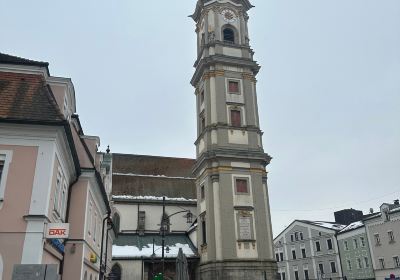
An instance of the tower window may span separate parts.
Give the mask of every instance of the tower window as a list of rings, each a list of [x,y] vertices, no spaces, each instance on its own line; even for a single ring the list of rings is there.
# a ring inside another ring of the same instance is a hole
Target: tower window
[[[230,28],[225,28],[223,31],[223,36],[224,42],[231,43],[235,43],[235,38],[234,31]]]
[[[231,125],[235,127],[240,127],[241,125],[241,111],[236,109],[232,110],[231,111]]]
[[[202,132],[205,128],[205,116],[201,116],[200,119],[200,129]]]
[[[239,193],[248,193],[248,187],[247,180],[245,179],[236,179],[236,192]]]
[[[200,94],[200,103],[203,104],[204,100],[204,90],[202,90]]]
[[[206,227],[206,223],[205,214],[201,217],[201,221],[202,235],[202,244],[205,245],[207,244],[207,240]]]
[[[235,94],[239,93],[239,82],[235,81],[229,81],[228,84],[229,89],[229,93],[237,93]]]
[[[203,184],[200,188],[200,196],[202,200],[205,198],[205,188]]]

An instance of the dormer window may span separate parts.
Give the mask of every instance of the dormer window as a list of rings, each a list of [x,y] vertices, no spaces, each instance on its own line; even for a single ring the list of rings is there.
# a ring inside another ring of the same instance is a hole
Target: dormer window
[[[384,215],[382,215],[384,219],[384,221],[390,221],[389,208],[383,208],[382,210],[382,214]]]
[[[223,38],[224,42],[234,44],[235,42],[235,35],[233,29],[229,28],[225,28],[223,31]]]

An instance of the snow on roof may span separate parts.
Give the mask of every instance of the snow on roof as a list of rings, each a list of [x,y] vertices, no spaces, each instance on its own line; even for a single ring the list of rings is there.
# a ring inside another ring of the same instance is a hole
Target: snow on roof
[[[112,198],[115,199],[135,200],[147,200],[158,201],[163,200],[163,197],[151,196],[140,196],[122,195],[113,195]],[[176,198],[166,197],[166,201],[178,201],[193,202],[197,202],[197,199],[187,199],[182,197],[178,198]]]
[[[191,177],[185,177],[173,176],[169,176],[161,174],[154,175],[150,174],[144,174],[126,173],[122,173],[114,172],[113,175],[126,176],[143,177],[152,177],[161,178],[178,179],[191,180],[195,180],[195,178]]]
[[[340,231],[339,233],[341,233],[353,230],[364,226],[364,223],[361,221],[356,221],[358,222],[354,222],[350,224]]]
[[[313,225],[314,225],[330,229],[338,231],[343,229],[347,226],[346,225],[338,224],[330,222],[320,221],[302,221]]]
[[[150,257],[153,253],[153,244],[148,244],[141,247],[141,249],[135,246],[125,245],[126,246],[112,245],[112,257],[133,257],[137,258],[144,257]],[[177,243],[174,245],[168,245],[169,249],[168,254],[165,249],[164,253],[166,258],[176,258],[178,254],[180,248],[181,248],[186,257],[194,257],[197,255],[188,244]],[[155,254],[155,258],[160,258],[162,255],[162,246],[156,245],[154,247]],[[165,248],[166,249],[167,245]]]

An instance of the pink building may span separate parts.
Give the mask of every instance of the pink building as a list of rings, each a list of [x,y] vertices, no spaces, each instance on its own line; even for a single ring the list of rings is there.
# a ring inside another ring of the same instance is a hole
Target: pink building
[[[111,154],[97,152],[101,140],[97,137],[84,135],[76,110],[74,88],[70,79],[51,76],[48,69],[48,63],[32,61],[0,53],[0,279],[10,280],[16,264],[52,264],[59,274],[63,275],[62,279],[99,279],[100,267],[100,259],[104,259],[107,250],[107,268],[111,259],[111,245],[114,234],[113,230],[107,230],[110,226],[106,219],[112,215],[108,197],[112,187],[111,183],[112,169]],[[65,239],[54,239],[46,238],[46,231],[55,223],[69,224],[69,236]]]

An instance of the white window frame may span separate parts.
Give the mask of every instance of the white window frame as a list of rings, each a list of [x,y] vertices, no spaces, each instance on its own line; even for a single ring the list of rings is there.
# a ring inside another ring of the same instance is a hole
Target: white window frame
[[[322,247],[321,249],[321,244],[319,240],[315,241],[316,252],[321,252],[322,250],[321,251]],[[318,245],[317,247],[317,242],[319,245],[319,246]],[[318,251],[318,247],[319,247],[319,249]]]
[[[60,195],[60,205],[61,203],[60,210],[60,216],[63,221],[65,218],[66,211],[66,207],[68,198],[68,188],[66,180],[63,180],[62,187]]]
[[[56,183],[55,187],[54,194],[53,208],[57,216],[60,218],[62,217],[61,204],[61,197],[63,182],[63,174],[61,168],[59,167],[57,171],[56,179]]]
[[[335,261],[330,261],[330,267],[331,273],[338,273],[338,269]],[[335,272],[334,272],[332,268],[332,264],[334,264]]]
[[[377,246],[381,245],[380,238],[380,237],[379,233],[375,233],[374,235],[375,245]]]
[[[243,84],[241,79],[233,78],[227,78],[225,79],[226,81],[226,94],[232,94],[241,95],[243,92]],[[235,93],[237,92],[230,92],[229,89],[229,83],[230,81],[234,82],[238,82],[238,88],[239,92]]]
[[[9,173],[9,167],[12,160],[13,151],[11,150],[0,150],[0,160],[4,161],[3,171],[2,172],[2,176],[0,179],[0,204],[4,199],[6,186],[8,173]]]
[[[88,216],[88,220],[87,223],[88,229],[87,231],[90,236],[91,234],[92,217],[93,205],[93,204],[90,200],[89,202]]]
[[[358,247],[358,241],[355,237],[355,239],[353,239],[353,245],[354,249],[358,249],[359,245]]]
[[[378,260],[380,265],[380,269],[385,269],[385,262],[384,258],[378,258]]]

